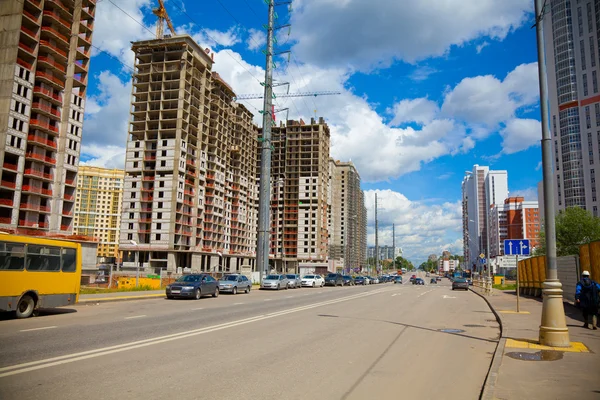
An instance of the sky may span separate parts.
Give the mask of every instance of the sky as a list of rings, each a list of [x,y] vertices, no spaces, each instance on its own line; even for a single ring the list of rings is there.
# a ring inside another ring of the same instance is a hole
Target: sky
[[[464,174],[477,164],[508,171],[510,195],[522,195],[528,200],[537,200],[537,184],[541,179],[541,130],[533,6],[532,0],[294,0],[291,8],[278,6],[276,25],[291,25],[278,30],[276,52],[291,50],[276,57],[274,80],[290,83],[289,92],[336,91],[340,95],[276,99],[276,109],[289,108],[288,114],[277,114],[277,119],[324,117],[331,130],[331,156],[342,161],[352,161],[360,174],[368,215],[368,245],[375,245],[374,200],[378,196],[379,245],[392,245],[392,224],[395,224],[396,246],[402,248],[404,256],[418,265],[430,254],[462,253],[461,184]],[[93,39],[94,51],[91,64],[81,158],[82,164],[123,169],[131,96],[131,76],[134,59],[130,41],[154,38],[157,21],[152,12],[157,0],[106,0],[98,2]],[[166,9],[178,34],[188,34],[214,54],[214,69],[239,94],[262,94],[264,77],[267,4],[262,0],[165,0]],[[261,99],[243,102],[254,113],[257,125],[262,125]]]

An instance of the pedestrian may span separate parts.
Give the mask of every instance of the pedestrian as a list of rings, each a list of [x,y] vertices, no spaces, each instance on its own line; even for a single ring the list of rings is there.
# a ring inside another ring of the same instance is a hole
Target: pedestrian
[[[577,283],[575,296],[576,300],[576,305],[582,309],[584,321],[583,327],[589,329],[589,317],[592,316],[592,327],[595,331],[597,328],[597,317],[600,301],[600,285],[592,280],[591,280],[589,271],[583,271],[580,281]]]

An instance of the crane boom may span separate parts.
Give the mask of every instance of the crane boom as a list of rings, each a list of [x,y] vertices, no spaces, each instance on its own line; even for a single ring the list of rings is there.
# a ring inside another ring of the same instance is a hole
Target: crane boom
[[[159,7],[152,10],[153,14],[158,17],[158,21],[156,29],[156,38],[161,40],[164,36],[163,32],[164,28],[164,22],[166,21],[168,28],[174,36],[176,33],[173,25],[164,5],[164,0],[158,0]]]
[[[280,98],[301,97],[316,96],[331,95],[340,95],[342,92],[328,91],[323,91],[319,92],[305,92],[291,93],[273,94],[273,98]],[[244,94],[236,96],[236,100],[262,99],[265,96],[262,94]]]

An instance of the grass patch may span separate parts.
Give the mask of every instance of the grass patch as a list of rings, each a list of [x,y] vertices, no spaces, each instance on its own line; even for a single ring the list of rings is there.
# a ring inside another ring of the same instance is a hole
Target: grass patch
[[[138,287],[126,288],[115,288],[107,289],[109,288],[86,287],[80,287],[80,294],[98,294],[107,293],[126,292],[147,291],[156,290],[160,290],[153,287],[145,285],[142,285]]]
[[[498,284],[494,284],[493,287],[494,289],[503,290],[516,290],[516,284],[503,284],[505,285]]]

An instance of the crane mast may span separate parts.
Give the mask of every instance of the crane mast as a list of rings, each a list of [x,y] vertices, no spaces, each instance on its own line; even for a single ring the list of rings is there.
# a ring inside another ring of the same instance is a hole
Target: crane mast
[[[152,9],[153,14],[158,17],[158,23],[156,29],[156,38],[160,39],[164,38],[164,24],[166,20],[168,28],[174,36],[176,34],[175,29],[169,16],[164,5],[164,0],[158,0],[159,7]]]

